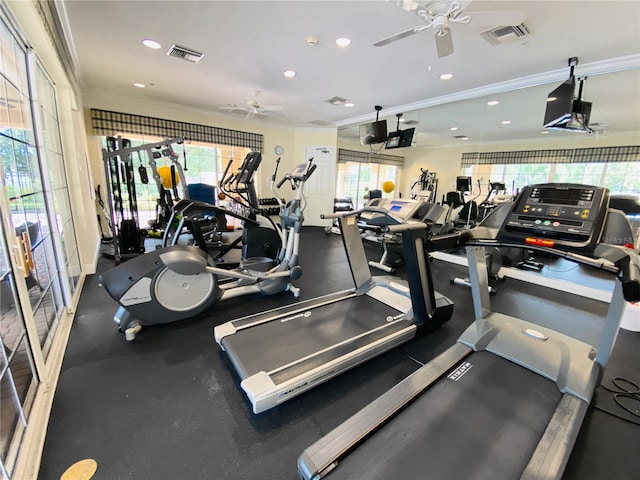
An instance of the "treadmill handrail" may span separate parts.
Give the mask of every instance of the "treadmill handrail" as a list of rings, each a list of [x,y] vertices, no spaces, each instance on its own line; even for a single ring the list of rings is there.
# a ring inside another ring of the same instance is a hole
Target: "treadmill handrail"
[[[391,223],[385,226],[385,228],[394,227],[393,232],[400,232],[411,229],[418,228],[427,229],[427,224],[420,222],[405,222],[394,215],[386,209],[377,207],[364,207],[357,210],[336,212],[332,213],[321,214],[320,219],[332,219],[350,216],[359,216],[363,213],[378,213],[393,220],[396,223]]]
[[[640,301],[640,256],[631,250],[623,246],[604,244],[598,245],[593,253],[599,256],[595,258],[554,248],[535,245],[527,245],[491,239],[473,239],[464,242],[465,246],[502,247],[518,248],[543,252],[596,269],[606,271],[616,275],[621,279],[625,300],[632,302]]]

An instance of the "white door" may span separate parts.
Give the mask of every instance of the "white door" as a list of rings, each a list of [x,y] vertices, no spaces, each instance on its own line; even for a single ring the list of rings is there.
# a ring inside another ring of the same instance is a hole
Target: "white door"
[[[336,150],[335,146],[328,147],[318,146],[305,146],[305,160],[309,160],[313,156],[314,162],[317,166],[315,171],[306,184],[305,192],[307,200],[307,204],[304,215],[304,225],[309,226],[331,226],[332,220],[324,220],[320,218],[321,214],[333,212],[336,170]]]

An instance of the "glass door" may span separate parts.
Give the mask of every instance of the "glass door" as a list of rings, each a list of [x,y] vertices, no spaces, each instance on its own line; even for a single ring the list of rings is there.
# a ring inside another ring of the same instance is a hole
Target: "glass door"
[[[5,466],[14,457],[19,445],[11,444],[14,433],[22,431],[26,426],[27,411],[29,406],[28,397],[29,388],[36,375],[23,318],[18,299],[15,280],[7,254],[7,246],[3,239],[0,243],[0,470],[3,479],[9,478]],[[5,239],[3,225],[0,221],[1,238]]]
[[[2,180],[0,184],[0,355],[0,479],[10,479],[39,383],[47,380],[49,354],[59,325],[78,292],[82,275],[62,147],[55,87],[33,52],[27,50],[18,33],[0,15],[0,173]]]

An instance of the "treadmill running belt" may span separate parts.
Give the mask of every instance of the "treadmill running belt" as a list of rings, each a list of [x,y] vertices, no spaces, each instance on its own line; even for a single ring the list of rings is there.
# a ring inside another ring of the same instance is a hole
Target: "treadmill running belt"
[[[390,325],[386,317],[399,315],[399,311],[365,294],[315,308],[310,308],[306,311],[249,328],[223,338],[221,343],[242,380],[262,370],[268,372],[306,357],[324,349],[330,348],[341,342],[371,331],[376,328],[387,326],[385,330],[405,328],[410,324],[404,320]]]
[[[467,368],[457,367],[428,390],[340,461],[328,477],[332,480],[361,478],[366,479],[415,479],[420,478],[443,479],[519,479],[562,396],[554,383],[520,366],[487,352],[475,352],[461,361]],[[453,372],[457,372],[457,381],[452,380]]]

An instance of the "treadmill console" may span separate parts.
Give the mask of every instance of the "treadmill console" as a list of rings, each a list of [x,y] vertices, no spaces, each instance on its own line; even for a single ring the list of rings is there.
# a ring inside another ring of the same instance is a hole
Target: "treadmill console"
[[[552,183],[550,184],[536,184],[525,187],[516,200],[511,211],[503,223],[498,236],[499,240],[546,246],[555,246],[569,250],[592,250],[599,241],[608,207],[609,193],[606,188],[587,185]]]
[[[378,212],[366,211],[360,215],[361,220],[373,225],[393,224],[394,222],[401,223],[408,222],[414,215],[423,202],[420,200],[412,199],[390,198],[380,198],[369,204],[369,206],[386,211],[386,214]]]

